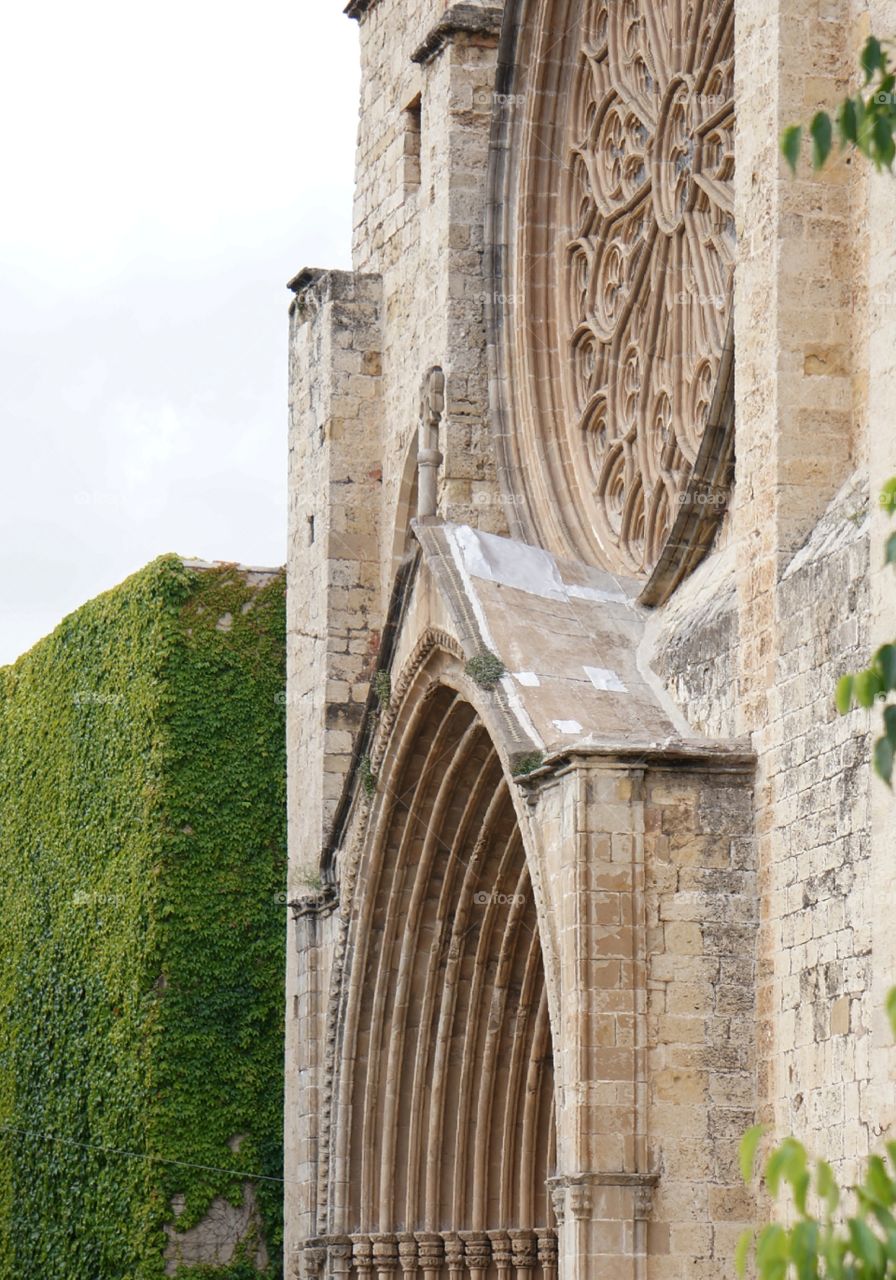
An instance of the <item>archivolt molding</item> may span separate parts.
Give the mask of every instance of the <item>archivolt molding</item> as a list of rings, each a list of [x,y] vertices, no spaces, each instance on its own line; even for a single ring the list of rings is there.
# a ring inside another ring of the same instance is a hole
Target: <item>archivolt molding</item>
[[[733,0],[613,0],[510,0],[506,13],[492,152],[491,331],[499,452],[514,535],[616,571],[651,579],[650,603],[663,599],[706,546],[722,510],[729,477],[733,386],[726,382],[722,404],[718,392],[731,310],[735,246],[733,214]],[[724,423],[726,436],[701,449],[708,427]]]
[[[377,1232],[409,1232],[442,1234],[449,1229],[466,1237],[465,1249],[491,1250],[489,1231],[542,1232],[544,1258],[550,1258],[553,1226],[546,1184],[554,1141],[550,1022],[537,912],[511,785],[482,717],[460,688],[462,655],[449,635],[429,631],[416,646],[395,684],[392,706],[383,716],[374,747],[379,778],[377,802],[354,827],[351,855],[340,868],[343,877],[337,951],[332,972],[321,1132],[319,1210],[328,1237],[355,1232],[361,1253]]]

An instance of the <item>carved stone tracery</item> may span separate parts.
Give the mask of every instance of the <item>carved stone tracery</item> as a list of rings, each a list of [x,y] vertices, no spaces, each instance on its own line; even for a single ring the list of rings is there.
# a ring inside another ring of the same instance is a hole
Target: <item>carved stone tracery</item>
[[[645,601],[663,600],[709,546],[729,483],[732,443],[730,322],[735,245],[734,216],[733,0],[509,0],[513,46],[505,49],[504,83],[520,107],[496,124],[490,237],[493,283],[504,303],[490,314],[499,376],[495,379],[497,445],[513,535],[633,577],[648,579]]]
[[[571,234],[559,250],[568,287],[562,293],[562,335],[569,353],[563,396],[585,487],[594,495],[600,540],[616,552],[616,568],[632,573],[649,572],[660,556],[698,452],[724,345],[734,263],[733,180],[733,10],[730,0],[657,4],[647,0],[592,0],[584,5],[580,53],[567,123],[567,149],[561,215]]]

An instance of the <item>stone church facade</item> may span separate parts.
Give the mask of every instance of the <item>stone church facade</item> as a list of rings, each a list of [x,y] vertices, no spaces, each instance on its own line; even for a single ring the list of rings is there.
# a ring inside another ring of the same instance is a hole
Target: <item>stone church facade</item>
[[[413,1277],[422,1280],[714,1280],[730,1274],[735,1239],[756,1212],[736,1167],[738,1138],[757,1117],[849,1170],[891,1122],[893,1064],[881,1006],[896,973],[891,799],[868,772],[868,715],[835,716],[833,683],[896,630],[893,584],[881,566],[886,523],[873,498],[896,465],[890,420],[896,399],[896,221],[891,183],[843,157],[823,173],[786,174],[776,149],[779,130],[846,92],[864,34],[896,27],[896,4],[811,0],[508,0],[502,5],[431,0],[351,0],[363,59],[352,272],[304,269],[291,282],[288,728],[291,916],[288,941],[286,1103],[286,1273],[291,1277]]]

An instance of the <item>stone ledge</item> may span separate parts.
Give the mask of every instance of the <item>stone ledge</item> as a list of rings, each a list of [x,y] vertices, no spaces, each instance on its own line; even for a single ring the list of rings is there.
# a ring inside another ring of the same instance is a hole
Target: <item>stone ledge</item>
[[[358,20],[372,8],[376,4],[377,0],[350,0],[343,12],[350,18]]]
[[[503,10],[496,6],[482,6],[466,3],[458,3],[449,8],[439,21],[431,30],[411,56],[412,61],[421,65],[426,65],[435,59],[447,44],[457,35],[498,37],[501,29]],[[357,4],[364,0],[356,0]]]
[[[328,302],[379,303],[380,297],[381,277],[376,273],[364,273],[347,270],[304,267],[288,281],[287,287],[295,296],[291,306],[304,318],[314,315]]]

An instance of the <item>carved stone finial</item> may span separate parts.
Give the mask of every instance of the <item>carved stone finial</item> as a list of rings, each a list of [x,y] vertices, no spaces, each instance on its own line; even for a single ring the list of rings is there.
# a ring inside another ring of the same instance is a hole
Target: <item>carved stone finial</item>
[[[435,518],[437,514],[437,472],[444,458],[438,447],[439,437],[439,428],[444,410],[444,397],[445,381],[443,371],[438,367],[432,367],[424,377],[421,392],[421,404],[417,461],[419,470],[418,487],[418,520]]]

